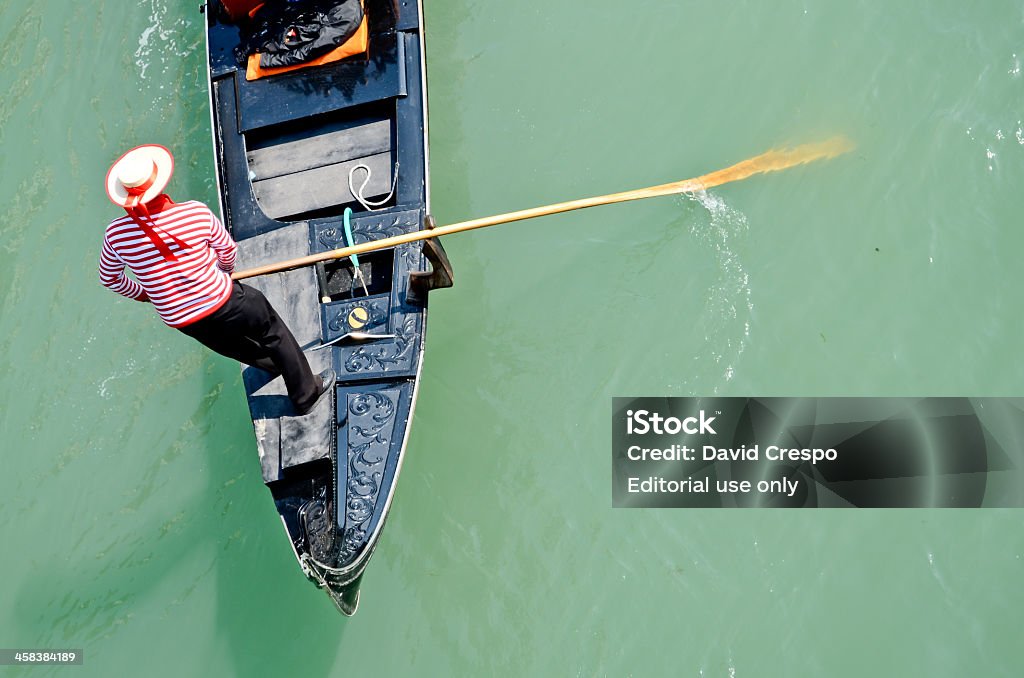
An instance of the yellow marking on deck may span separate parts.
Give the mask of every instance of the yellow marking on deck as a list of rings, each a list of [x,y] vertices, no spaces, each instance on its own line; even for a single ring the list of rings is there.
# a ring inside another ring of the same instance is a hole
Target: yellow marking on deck
[[[354,329],[359,329],[365,326],[369,319],[369,315],[365,308],[357,307],[352,310],[348,316],[347,321],[350,327]]]

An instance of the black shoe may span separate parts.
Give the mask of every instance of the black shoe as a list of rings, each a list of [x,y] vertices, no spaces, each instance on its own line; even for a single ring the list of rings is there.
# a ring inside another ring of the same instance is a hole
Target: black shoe
[[[299,415],[305,415],[312,411],[325,397],[333,391],[336,383],[336,373],[331,369],[327,369],[318,375],[322,383],[322,390],[312,404],[303,410],[298,410]]]

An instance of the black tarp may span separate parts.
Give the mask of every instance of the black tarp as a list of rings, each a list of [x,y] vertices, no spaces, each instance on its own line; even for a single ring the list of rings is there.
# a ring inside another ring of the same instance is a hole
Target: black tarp
[[[317,57],[342,44],[354,34],[363,18],[362,8],[359,0],[268,0],[253,17],[241,22],[241,42],[236,52],[239,63],[244,63],[250,54],[260,52],[260,66],[266,68],[296,65]]]

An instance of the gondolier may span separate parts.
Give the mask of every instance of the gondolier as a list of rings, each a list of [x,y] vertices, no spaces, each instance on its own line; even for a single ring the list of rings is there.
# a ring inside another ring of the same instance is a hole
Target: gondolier
[[[109,199],[128,213],[107,225],[102,244],[99,268],[101,284],[129,299],[152,303],[164,323],[192,337],[217,353],[283,377],[289,396],[298,414],[306,414],[335,384],[335,374],[331,369],[314,376],[295,338],[262,293],[253,288],[231,280],[237,247],[234,241],[209,207],[195,200],[176,204],[163,192],[173,173],[173,156],[164,146],[143,145],[126,152],[111,167],[104,182]],[[134,280],[125,274],[126,266],[136,276]]]

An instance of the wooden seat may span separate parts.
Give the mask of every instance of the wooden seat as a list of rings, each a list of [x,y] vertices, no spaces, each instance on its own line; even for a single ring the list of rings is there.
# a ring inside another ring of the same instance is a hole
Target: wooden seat
[[[371,171],[371,178],[363,192],[364,198],[371,199],[390,193],[392,177],[392,132],[390,119],[377,119],[344,126],[326,126],[320,133],[294,140],[267,140],[246,153],[254,195],[262,211],[269,217],[279,219],[341,207],[357,202],[349,188],[349,175],[357,165],[366,165]],[[357,190],[366,178],[366,170],[356,170],[352,183]]]

